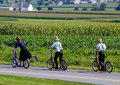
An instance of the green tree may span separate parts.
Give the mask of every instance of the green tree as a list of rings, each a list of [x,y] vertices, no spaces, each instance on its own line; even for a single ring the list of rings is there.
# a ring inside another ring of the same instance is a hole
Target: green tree
[[[96,11],[100,8],[95,4],[93,5],[92,6],[91,12],[92,11]]]
[[[6,0],[6,3],[8,3],[8,0]]]
[[[51,0],[47,3],[52,5],[53,3],[53,1]]]
[[[53,7],[48,7],[48,10],[53,10]]]
[[[44,0],[38,0],[37,2],[39,6],[42,5],[44,5]]]
[[[107,5],[108,4],[102,3],[101,2],[99,9],[101,11],[105,11],[105,9]]]
[[[120,2],[119,0],[118,5],[115,9],[116,11],[120,11]]]
[[[15,3],[19,3],[19,0],[15,0]]]
[[[26,0],[24,1],[30,3],[30,0]]]
[[[4,2],[4,0],[0,0],[0,3],[3,4]]]
[[[87,11],[87,9],[88,8],[84,7],[83,6],[82,11]]]
[[[66,4],[70,4],[70,0],[66,0]]]
[[[42,8],[41,7],[37,7],[37,10],[42,10]]]
[[[75,7],[74,9],[75,11],[79,11],[79,7]]]

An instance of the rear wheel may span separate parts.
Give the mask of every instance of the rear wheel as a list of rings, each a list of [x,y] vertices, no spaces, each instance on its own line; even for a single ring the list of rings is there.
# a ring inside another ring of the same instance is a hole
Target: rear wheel
[[[11,64],[14,69],[17,65],[17,63],[16,59],[13,59]]]
[[[94,61],[93,61],[92,65],[92,69],[96,72],[99,70],[99,66],[98,62]]]
[[[23,61],[23,65],[25,69],[28,69],[30,65],[30,63],[28,59],[27,59]]]
[[[50,58],[47,62],[47,66],[49,70],[53,70],[51,69],[54,68],[54,63]]]
[[[107,61],[105,65],[106,71],[109,73],[111,73],[113,69],[113,66],[111,62],[109,61]]]
[[[61,61],[61,66],[60,66],[62,70],[65,70],[63,71],[67,70],[67,62],[64,60]]]

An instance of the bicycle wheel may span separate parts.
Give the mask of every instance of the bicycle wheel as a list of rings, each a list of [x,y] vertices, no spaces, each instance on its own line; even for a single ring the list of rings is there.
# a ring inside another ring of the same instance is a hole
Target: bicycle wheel
[[[17,65],[17,60],[15,59],[13,59],[11,64],[14,69]]]
[[[111,62],[109,61],[107,61],[105,65],[106,71],[109,73],[111,73],[113,69],[113,66]]]
[[[99,66],[98,62],[94,61],[93,61],[92,65],[92,69],[96,72],[99,70]]]
[[[65,70],[63,71],[67,70],[67,62],[64,60],[61,61],[61,66],[60,66],[62,70]]]
[[[30,65],[29,60],[27,59],[23,61],[23,65],[25,69],[28,69]]]
[[[54,68],[54,63],[50,58],[47,62],[47,66],[49,70],[53,70],[51,69]]]

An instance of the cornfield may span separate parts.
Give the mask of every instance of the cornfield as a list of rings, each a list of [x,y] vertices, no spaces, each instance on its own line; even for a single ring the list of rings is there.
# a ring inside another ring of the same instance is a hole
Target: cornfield
[[[59,36],[59,37],[62,44],[65,49],[69,48],[70,49],[74,49],[76,50],[80,48],[89,48],[93,49],[93,46],[94,48],[97,44],[97,40],[98,38],[102,38],[104,43],[106,44],[108,50],[109,49],[115,49],[119,50],[120,48],[120,37],[106,36],[78,36],[63,35]],[[48,48],[48,44],[49,45],[53,43],[53,36],[49,36],[33,35],[18,35],[22,38],[20,39],[25,42],[27,46],[33,49],[36,48],[40,48],[45,47],[43,48]],[[7,46],[12,46],[14,45],[16,41],[15,38],[18,36],[16,35],[0,35],[0,44],[5,44]]]
[[[0,25],[0,35],[75,35],[90,36],[119,36],[120,34],[120,25],[112,24],[103,25],[95,24],[97,25],[93,24],[95,25],[90,24],[86,25],[88,24],[80,25],[75,25],[59,24],[49,24],[33,25],[21,25],[17,24],[13,25],[14,24],[10,25],[5,24],[7,25],[2,24],[4,25]]]

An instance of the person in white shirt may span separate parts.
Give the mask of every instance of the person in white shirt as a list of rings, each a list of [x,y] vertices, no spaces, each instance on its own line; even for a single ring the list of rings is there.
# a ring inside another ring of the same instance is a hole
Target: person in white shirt
[[[105,44],[103,42],[102,44],[102,39],[98,39],[97,43],[98,41],[98,44],[96,48],[95,48],[99,53],[99,60],[101,67],[100,71],[104,71],[105,69],[105,63],[104,65],[105,56],[104,52],[106,48]]]
[[[54,59],[56,65],[55,69],[58,69],[58,64],[57,59],[59,56],[60,62],[61,64],[63,53],[63,49],[61,43],[60,44],[59,40],[57,36],[54,37],[54,42],[52,46],[51,47],[51,48],[55,48],[56,50],[56,51]]]

